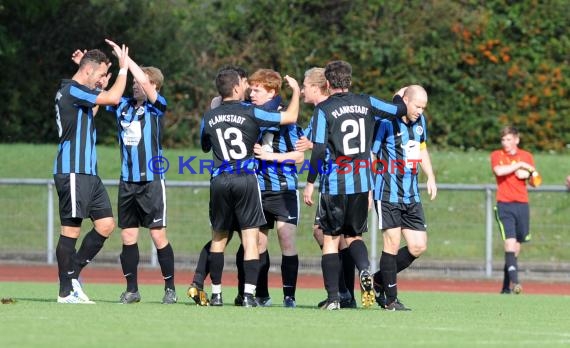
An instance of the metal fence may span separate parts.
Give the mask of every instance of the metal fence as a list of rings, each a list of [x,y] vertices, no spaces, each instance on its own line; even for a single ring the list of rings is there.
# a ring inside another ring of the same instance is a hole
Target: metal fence
[[[494,269],[501,269],[502,242],[497,236],[493,212],[495,185],[438,184],[438,197],[434,202],[424,199],[424,207],[428,224],[430,253],[422,259],[423,267],[462,268],[467,262],[480,276],[491,277]],[[5,233],[0,246],[4,260],[25,260],[31,256],[42,257],[49,264],[54,264],[56,234],[55,227],[59,225],[53,179],[0,179],[0,203],[2,207],[0,218],[13,228],[9,235]],[[544,255],[547,249],[548,258],[530,255],[535,269],[542,268],[565,269],[570,258],[567,251],[570,244],[570,201],[565,186],[542,186],[531,190],[531,230],[538,230],[533,235],[536,255]],[[168,181],[169,237],[176,239],[176,245],[186,254],[198,254],[201,246],[209,238],[207,213],[208,209],[209,181]],[[378,264],[381,241],[376,214],[370,214],[368,241],[373,268]],[[315,212],[307,211],[301,217],[300,243],[312,245],[311,226]],[[141,261],[153,266],[157,265],[155,250],[149,242],[140,246],[149,253],[141,253]],[[319,269],[320,259],[317,248],[312,248],[307,257],[309,266]],[[118,180],[103,180],[111,195],[118,187]],[[196,230],[205,231],[198,237],[194,237]],[[176,233],[171,233],[171,225],[175,226]],[[43,231],[45,238],[38,238]],[[443,259],[438,255],[446,255]]]

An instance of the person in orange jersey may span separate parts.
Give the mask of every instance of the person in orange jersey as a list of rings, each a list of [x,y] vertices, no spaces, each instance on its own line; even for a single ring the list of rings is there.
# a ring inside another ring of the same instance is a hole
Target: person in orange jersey
[[[504,243],[505,255],[504,276],[501,294],[520,294],[523,290],[518,278],[518,269],[517,260],[520,253],[522,244],[531,240],[529,225],[530,218],[527,182],[532,186],[539,186],[542,179],[536,170],[532,154],[519,148],[520,137],[517,128],[510,126],[506,126],[501,131],[501,141],[502,149],[493,151],[490,157],[492,170],[496,178],[497,186],[495,214]]]

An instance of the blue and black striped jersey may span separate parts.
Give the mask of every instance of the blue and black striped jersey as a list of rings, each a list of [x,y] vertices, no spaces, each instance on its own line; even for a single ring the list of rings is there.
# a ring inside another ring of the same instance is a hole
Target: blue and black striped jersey
[[[164,173],[160,171],[156,173],[149,169],[149,163],[158,156],[162,156],[162,147],[161,143],[162,135],[162,121],[167,105],[165,98],[161,95],[157,93],[157,100],[153,103],[146,101],[137,108],[135,99],[123,97],[117,106],[111,106],[107,107],[108,111],[115,113],[117,122],[118,132],[118,140],[120,145],[121,159],[121,180],[132,182],[143,182],[164,179]]]
[[[54,164],[53,174],[59,174],[78,173],[92,175],[97,175],[96,136],[96,131],[92,109],[97,104],[95,104],[99,91],[90,89],[73,80],[65,79],[61,81],[60,88],[56,94],[55,101],[56,122],[58,131],[59,141],[57,154]]]
[[[316,144],[326,144],[326,152],[320,174],[320,191],[331,195],[360,193],[372,190],[372,185],[370,152],[372,143],[373,133],[376,121],[385,118],[402,115],[406,112],[405,106],[401,107],[378,99],[368,95],[358,95],[351,93],[337,93],[317,105],[313,114],[312,131],[312,141]]]
[[[298,181],[297,168],[294,161],[288,161],[280,163],[267,161],[258,161],[258,180],[261,191],[279,191],[296,190],[298,187]],[[302,129],[296,125],[281,125],[278,130],[272,131],[266,131],[262,136],[262,145],[266,145],[271,146],[273,152],[278,153],[285,153],[295,151],[295,147],[298,140],[303,134]]]
[[[418,177],[421,161],[420,150],[426,147],[427,135],[427,126],[425,118],[422,114],[414,123],[406,124],[401,118],[381,121],[376,133],[372,150],[377,156],[377,163],[374,193],[374,199],[394,203],[415,203],[420,202],[420,196],[418,184]]]
[[[279,127],[281,119],[281,112],[269,112],[251,105],[238,101],[224,101],[220,106],[206,112],[201,122],[201,145],[204,152],[213,151],[213,167],[212,178],[223,172],[240,173],[238,172],[255,174],[256,160],[253,155],[254,144],[258,141],[261,132],[271,127]]]

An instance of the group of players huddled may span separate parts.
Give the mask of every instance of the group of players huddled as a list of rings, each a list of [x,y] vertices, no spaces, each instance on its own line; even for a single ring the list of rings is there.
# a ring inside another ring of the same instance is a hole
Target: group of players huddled
[[[268,288],[269,257],[267,249],[269,231],[275,227],[282,254],[283,307],[295,307],[299,260],[295,241],[300,212],[299,186],[296,165],[305,161],[305,151],[311,151],[310,168],[302,199],[309,206],[316,204],[314,236],[322,250],[321,266],[327,298],[317,305],[322,309],[332,310],[357,307],[354,295],[355,267],[358,271],[362,307],[370,307],[375,303],[387,310],[409,310],[397,298],[397,273],[406,268],[427,249],[427,234],[418,186],[418,162],[427,177],[427,192],[434,200],[437,189],[427,147],[427,125],[423,112],[427,104],[427,93],[420,85],[412,85],[399,89],[390,103],[368,95],[351,93],[352,69],[348,62],[330,61],[324,68],[312,68],[306,71],[302,88],[295,79],[270,69],[259,69],[249,76],[240,67],[225,67],[218,71],[215,82],[219,96],[212,100],[211,109],[204,114],[200,130],[202,151],[212,153],[214,163],[211,176],[209,213],[213,237],[202,248],[188,295],[199,305],[223,306],[222,281],[225,248],[235,232],[239,236],[240,244],[236,257],[239,287],[233,304],[246,307],[272,306]],[[115,227],[109,196],[97,173],[95,116],[101,104],[115,113],[122,164],[119,189],[118,219],[123,245],[120,259],[127,286],[118,299],[121,304],[135,303],[141,300],[137,279],[139,252],[137,244],[139,227],[149,228],[165,283],[163,304],[178,302],[174,284],[174,252],[166,236],[166,201],[164,173],[148,170],[147,164],[162,153],[161,137],[166,101],[160,92],[164,77],[158,68],[140,67],[129,57],[128,48],[107,40],[118,60],[120,69],[114,84],[108,89],[110,60],[100,50],[76,51],[72,58],[80,66],[72,79],[63,80],[56,96],[56,119],[60,141],[54,168],[54,178],[59,197],[59,209],[62,228],[56,251],[60,283],[58,303],[92,303],[78,280],[81,270],[95,257]],[[378,216],[383,236],[383,248],[378,271],[372,275],[367,248],[361,236],[367,230],[368,212],[373,205]],[[305,103],[315,105],[311,121],[304,131],[297,123],[301,95]],[[92,219],[94,227],[84,238],[79,250],[74,249],[85,217]],[[281,98],[283,78],[293,91],[286,107]],[[133,77],[133,97],[123,97],[129,70]],[[204,290],[204,282],[209,273],[211,281],[211,297]],[[319,200],[313,201],[314,183],[319,179]],[[391,166],[387,168],[372,168],[361,163]],[[407,245],[399,247],[402,234]]]
[[[247,307],[270,306],[272,302],[268,290],[269,256],[267,252],[268,231],[275,227],[282,252],[281,267],[284,307],[294,307],[299,261],[295,244],[295,235],[299,217],[298,179],[294,164],[303,162],[305,150],[311,150],[310,169],[303,195],[304,203],[312,207],[314,184],[319,177],[319,192],[313,233],[322,250],[321,264],[327,298],[318,304],[319,308],[331,310],[357,307],[354,295],[354,267],[358,270],[362,307],[370,307],[375,303],[388,310],[409,310],[397,298],[397,273],[406,268],[427,248],[426,227],[418,189],[418,162],[426,174],[428,194],[434,199],[437,189],[426,144],[427,128],[423,112],[427,103],[427,93],[421,86],[413,85],[400,89],[390,103],[368,95],[351,93],[352,69],[348,62],[332,61],[323,68],[312,68],[306,71],[302,89],[292,77],[284,76],[293,93],[287,108],[283,105],[280,94],[282,79],[278,72],[268,69],[259,69],[248,77],[241,68],[227,67],[220,70],[216,78],[216,86],[220,96],[212,101],[212,109],[205,113],[201,125],[201,143],[203,151],[213,153],[214,166],[210,189],[210,219],[212,227],[212,238],[202,250],[188,294],[198,305],[223,306],[221,282],[225,247],[236,231],[242,241],[236,256],[239,287],[233,304]],[[380,271],[371,275],[368,251],[361,235],[367,231],[368,212],[373,203],[380,219],[384,238],[384,249],[380,261]],[[315,106],[311,121],[305,130],[296,124],[301,94],[306,102]],[[389,164],[396,168],[375,170],[359,163]],[[209,272],[211,280],[211,298],[204,292],[204,281]],[[270,169],[255,173],[256,163],[244,159],[257,158],[257,166]],[[400,249],[401,234],[408,244]],[[265,162],[282,163],[278,166],[265,165]]]

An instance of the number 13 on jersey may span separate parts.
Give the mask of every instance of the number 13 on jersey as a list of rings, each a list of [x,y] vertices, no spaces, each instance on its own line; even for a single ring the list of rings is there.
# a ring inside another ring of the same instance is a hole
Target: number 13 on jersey
[[[247,150],[245,145],[243,141],[243,136],[241,130],[235,127],[228,127],[222,133],[222,129],[216,129],[217,136],[223,156],[225,161],[244,159],[247,155]],[[230,140],[231,147],[228,152],[228,148],[226,145],[226,140]]]

